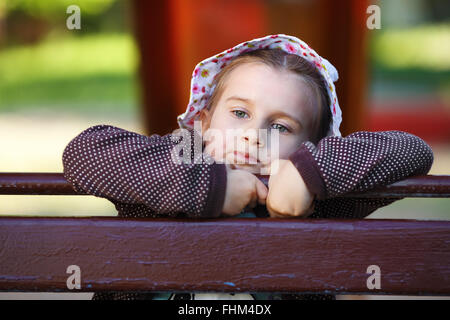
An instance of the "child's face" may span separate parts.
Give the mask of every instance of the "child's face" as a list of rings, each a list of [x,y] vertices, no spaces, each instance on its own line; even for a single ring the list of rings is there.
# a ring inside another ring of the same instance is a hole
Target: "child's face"
[[[260,62],[251,62],[239,66],[232,70],[225,81],[223,91],[212,110],[212,114],[205,111],[202,123],[204,133],[209,129],[222,131],[224,139],[205,140],[205,151],[217,160],[226,160],[230,163],[234,163],[236,167],[255,173],[260,173],[262,167],[269,165],[274,159],[274,152],[270,152],[270,130],[265,138],[258,135],[258,129],[279,130],[279,139],[278,158],[286,159],[305,141],[309,140],[317,115],[317,111],[311,102],[312,95],[310,89],[300,76],[290,71],[280,71]],[[239,159],[234,151],[246,153],[255,159]],[[229,129],[243,129],[240,133]],[[233,131],[233,138],[228,134]],[[237,143],[229,138],[236,139]],[[265,148],[266,153],[262,152]]]

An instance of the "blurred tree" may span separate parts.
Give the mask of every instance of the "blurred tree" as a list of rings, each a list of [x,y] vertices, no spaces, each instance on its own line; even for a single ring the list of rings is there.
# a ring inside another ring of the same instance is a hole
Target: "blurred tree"
[[[59,1],[51,0],[6,0],[5,5],[7,12],[11,10],[18,10],[26,12],[28,15],[51,18],[59,17],[65,14],[66,8],[70,5],[78,5],[81,9],[83,13],[90,14],[98,14],[106,10],[115,0],[57,0]]]
[[[442,22],[449,21],[450,17],[450,2],[447,0],[428,0],[427,3],[429,7],[431,20],[437,22]]]
[[[4,27],[5,21],[4,23],[5,11],[5,4],[4,2],[0,2],[0,49],[3,44],[4,40]]]
[[[5,0],[5,2],[1,1],[0,12],[3,7],[4,25],[4,42],[8,45],[14,44],[35,43],[41,41],[50,32],[55,30],[60,33],[66,31],[66,26],[65,22],[69,14],[66,12],[68,5],[76,5],[80,7],[81,13],[81,29],[71,33],[71,35],[80,35],[88,33],[105,31],[122,32],[126,29],[128,8],[125,0],[60,0],[56,1],[52,0]],[[1,11],[0,13],[0,24],[1,22]]]

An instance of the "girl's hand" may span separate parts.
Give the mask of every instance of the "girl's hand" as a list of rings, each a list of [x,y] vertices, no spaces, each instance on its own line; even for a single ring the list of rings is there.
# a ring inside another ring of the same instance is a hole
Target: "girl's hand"
[[[267,187],[253,174],[244,170],[237,169],[233,169],[227,164],[227,184],[224,205],[222,213],[230,216],[240,214],[245,207],[255,208],[258,203],[264,205],[268,192]]]
[[[314,212],[314,196],[309,191],[305,184],[303,179],[298,171],[290,160],[277,159],[272,163],[269,181],[269,191],[266,201],[266,205],[271,217],[288,217],[305,217]]]

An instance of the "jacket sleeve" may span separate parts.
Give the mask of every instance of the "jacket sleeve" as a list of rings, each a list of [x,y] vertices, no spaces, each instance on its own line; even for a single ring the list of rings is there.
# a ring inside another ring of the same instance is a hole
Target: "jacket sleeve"
[[[161,215],[167,216],[208,217],[220,216],[224,201],[226,186],[226,172],[225,165],[214,162],[210,156],[202,153],[201,149],[195,148],[194,130],[189,130],[188,134],[182,135],[171,134],[146,136],[109,125],[96,125],[83,131],[66,146],[62,158],[65,178],[76,190],[107,199],[115,204],[120,216],[130,216],[141,217]],[[195,151],[199,150],[202,157],[194,159]],[[181,161],[184,154],[191,161]]]
[[[381,207],[403,198],[378,199],[372,198],[367,199],[357,198],[336,198],[350,192],[364,192],[402,180],[412,176],[427,174],[431,168],[434,158],[432,150],[428,144],[420,138],[412,134],[401,131],[389,131],[375,132],[361,131],[350,134],[346,137],[324,137],[316,146],[308,141],[304,142],[298,150],[292,154],[289,158],[298,170],[308,188],[315,196],[315,209],[311,217],[334,217],[361,218]]]

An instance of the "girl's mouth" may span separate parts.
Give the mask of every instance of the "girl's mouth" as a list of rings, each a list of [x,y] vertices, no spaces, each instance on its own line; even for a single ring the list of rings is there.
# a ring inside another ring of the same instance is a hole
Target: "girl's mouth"
[[[236,151],[234,151],[234,154],[237,158],[238,163],[253,164],[258,164],[259,162],[257,159],[252,156],[249,155],[249,153],[244,153]]]

